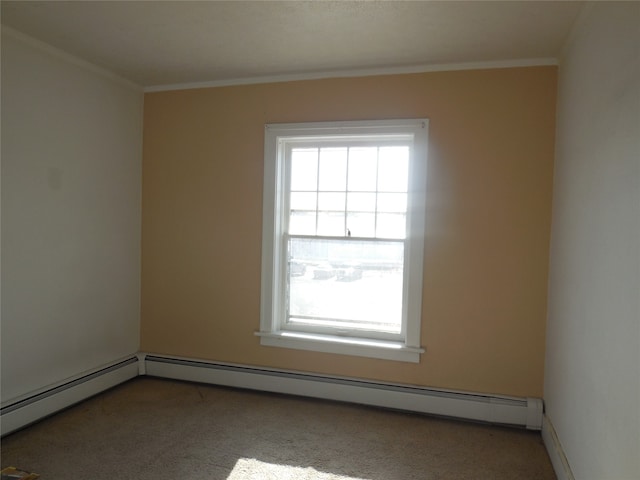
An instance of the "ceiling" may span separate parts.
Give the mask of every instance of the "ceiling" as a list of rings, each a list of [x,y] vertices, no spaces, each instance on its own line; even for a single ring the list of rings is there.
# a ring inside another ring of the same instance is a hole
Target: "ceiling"
[[[332,73],[414,68],[426,69],[452,64],[522,60],[548,62],[557,58],[584,2],[544,1],[497,2],[475,1],[196,1],[4,1],[0,2],[2,24],[109,70],[143,87],[211,82],[227,83],[301,75],[327,75]]]

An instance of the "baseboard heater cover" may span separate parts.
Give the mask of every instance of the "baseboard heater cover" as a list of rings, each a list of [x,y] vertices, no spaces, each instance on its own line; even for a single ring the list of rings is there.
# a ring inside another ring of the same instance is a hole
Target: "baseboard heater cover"
[[[0,410],[0,434],[3,436],[24,427],[41,419],[135,377],[139,375],[139,357],[134,355],[130,357],[99,368],[57,385],[3,406]]]
[[[432,389],[417,386],[403,385],[263,368],[147,354],[142,354],[145,368],[140,371],[151,376],[257,390],[348,402],[497,424],[520,426],[533,430],[540,430],[542,426],[543,402],[538,398],[525,398],[488,395]]]

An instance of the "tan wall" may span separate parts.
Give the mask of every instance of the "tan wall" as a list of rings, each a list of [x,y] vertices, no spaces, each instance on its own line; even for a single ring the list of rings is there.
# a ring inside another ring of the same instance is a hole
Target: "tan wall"
[[[150,93],[145,95],[143,181],[141,350],[149,352],[463,390],[524,396],[542,396],[548,259],[555,122],[556,67],[535,67],[321,80]],[[422,344],[427,349],[419,364],[406,363],[260,346],[254,333],[259,327],[264,123],[396,118],[423,117],[430,118],[430,152],[428,170],[427,236],[425,245]]]

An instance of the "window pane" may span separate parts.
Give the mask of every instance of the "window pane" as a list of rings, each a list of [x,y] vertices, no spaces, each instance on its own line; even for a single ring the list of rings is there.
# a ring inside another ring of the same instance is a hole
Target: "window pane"
[[[397,212],[402,213],[406,212],[407,204],[407,194],[403,193],[379,193],[378,196],[377,206],[377,210],[381,212]]]
[[[397,239],[405,238],[406,234],[406,222],[404,214],[377,214],[377,237],[386,238],[399,238]]]
[[[315,148],[311,149],[293,149],[291,155],[291,190],[302,191],[315,191],[317,187],[318,149]]]
[[[299,235],[315,235],[316,231],[316,216],[315,211],[310,212],[306,211],[293,211],[290,216],[289,223],[289,233]]]
[[[323,240],[291,238],[289,249],[291,255],[288,279],[289,283],[288,325],[314,325],[330,328],[349,328],[382,332],[401,333],[404,242],[365,242],[353,240]]]
[[[347,158],[347,148],[322,148],[320,149],[319,188],[320,191],[346,191]]]
[[[355,213],[347,212],[347,227],[350,232],[352,237],[375,237],[375,214],[371,213]]]
[[[358,147],[358,148],[349,148],[348,188],[349,191],[367,191],[372,192],[376,190],[377,162],[377,147]]]
[[[345,208],[345,201],[346,193],[318,193],[318,210],[328,210],[339,211],[344,212]]]
[[[317,193],[313,192],[292,192],[290,202],[290,210],[316,210]]]
[[[345,217],[344,213],[326,212],[318,212],[318,218],[317,235],[324,236],[346,236],[345,221]]]
[[[375,193],[353,193],[349,192],[347,196],[347,211],[374,212],[376,209],[376,197]]]
[[[379,152],[378,190],[389,192],[406,192],[408,183],[409,148],[405,146],[400,147],[380,147]]]

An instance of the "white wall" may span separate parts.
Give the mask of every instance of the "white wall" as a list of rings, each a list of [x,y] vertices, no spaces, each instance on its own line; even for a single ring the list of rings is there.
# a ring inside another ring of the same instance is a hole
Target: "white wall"
[[[3,29],[2,36],[2,124],[2,215],[1,370],[3,403],[136,352],[139,348],[140,218],[142,115],[142,91],[69,57]]]
[[[559,82],[557,143],[555,171],[545,382],[545,413],[554,426],[575,478],[581,480],[630,480],[640,477],[640,3],[597,2],[585,9],[576,26],[561,63]]]

